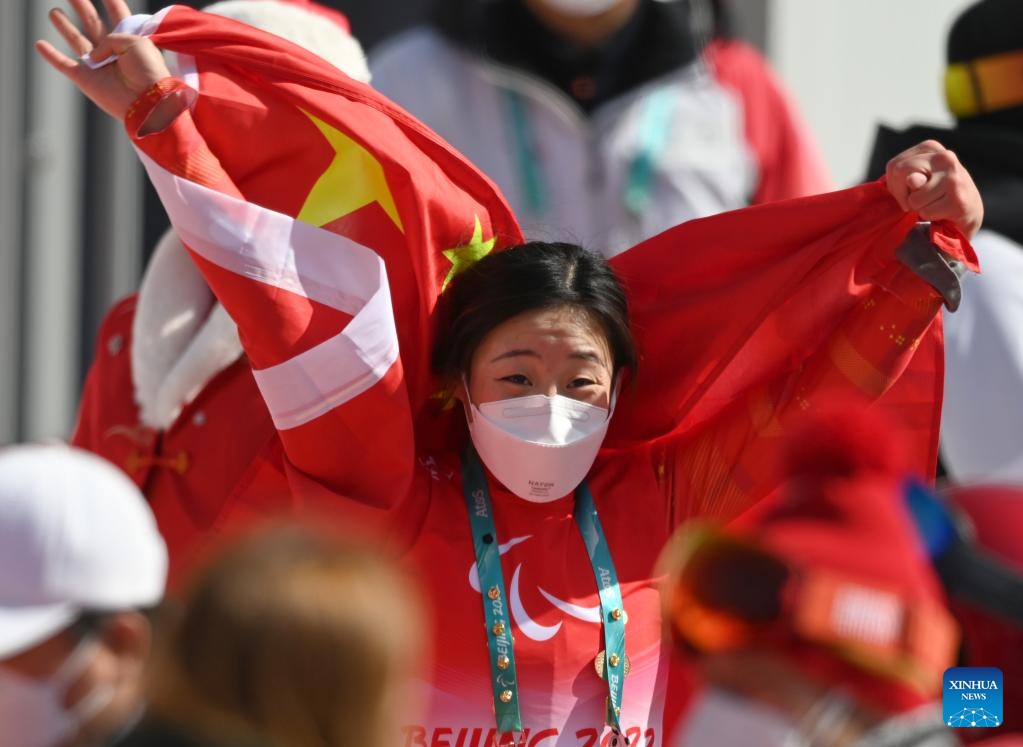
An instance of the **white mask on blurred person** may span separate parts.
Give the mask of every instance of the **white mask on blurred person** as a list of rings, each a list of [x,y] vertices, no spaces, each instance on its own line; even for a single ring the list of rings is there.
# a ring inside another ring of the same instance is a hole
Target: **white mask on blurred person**
[[[799,718],[750,697],[743,697],[715,687],[708,687],[700,696],[676,735],[671,747],[729,747],[733,745],[755,745],[759,747],[807,747],[836,744],[843,739],[850,719],[855,710],[853,702],[840,691],[831,691],[817,698]],[[908,732],[902,729],[892,731],[898,737],[891,741],[871,741],[857,742],[857,747],[873,747],[918,744],[914,741],[903,739]],[[932,717],[929,727],[930,731],[947,731]],[[945,742],[937,742],[932,747],[945,747]]]
[[[709,687],[701,693],[673,740],[671,747],[729,747],[754,744],[758,747],[811,747],[800,735],[796,721],[777,710],[759,703],[755,700],[735,695],[714,687]]]
[[[617,6],[620,0],[542,0],[545,5],[554,10],[567,15],[578,17],[594,17],[602,14]]]
[[[562,396],[531,395],[474,405],[470,402],[472,413],[469,428],[472,441],[483,463],[504,486],[523,499],[537,503],[551,502],[570,493],[582,482],[593,463],[606,434],[611,414],[607,409]]]
[[[75,735],[81,725],[87,722],[108,705],[114,697],[113,684],[98,685],[70,709],[65,709],[63,702],[67,691],[88,666],[90,655],[94,653],[93,641],[87,638],[82,641],[49,679],[36,680],[0,668],[0,726],[2,730],[4,747],[56,747]]]

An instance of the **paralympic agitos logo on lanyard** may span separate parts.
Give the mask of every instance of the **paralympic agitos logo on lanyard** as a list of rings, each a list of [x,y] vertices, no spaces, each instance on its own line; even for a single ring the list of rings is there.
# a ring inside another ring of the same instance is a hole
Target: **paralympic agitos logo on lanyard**
[[[992,667],[954,667],[946,670],[943,677],[943,720],[948,727],[958,728],[997,727],[1003,724],[1003,676],[1000,669]]]
[[[522,565],[518,563],[513,571],[509,595],[509,600],[511,616],[522,633],[527,637],[538,642],[549,640],[561,629],[563,622],[559,621],[552,625],[542,625],[530,616],[524,606],[520,584]],[[599,624],[601,619],[600,605],[585,607],[563,600],[538,586],[537,590],[542,597],[564,614],[586,622]],[[515,546],[531,539],[532,534],[513,538],[507,542],[499,544],[499,552],[502,556]],[[470,586],[476,593],[482,593],[475,561],[470,567],[468,577]]]

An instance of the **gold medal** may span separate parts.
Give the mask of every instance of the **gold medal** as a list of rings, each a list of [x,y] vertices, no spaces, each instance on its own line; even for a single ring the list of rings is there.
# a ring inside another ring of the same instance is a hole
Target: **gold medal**
[[[607,659],[606,650],[602,650],[596,657],[594,661],[594,668],[598,676],[603,680]],[[631,668],[631,662],[627,654],[624,657],[624,662],[622,667],[622,674],[625,676],[629,675]],[[622,662],[617,661],[617,654],[611,654],[611,664],[612,668],[618,667]]]

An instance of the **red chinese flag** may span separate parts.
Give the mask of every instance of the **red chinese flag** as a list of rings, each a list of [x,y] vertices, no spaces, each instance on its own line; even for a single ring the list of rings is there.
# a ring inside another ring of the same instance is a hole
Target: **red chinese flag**
[[[523,241],[518,225],[495,185],[426,127],[366,85],[354,81],[322,59],[285,40],[222,17],[175,5],[153,16],[135,16],[126,30],[147,35],[170,56],[175,74],[198,93],[190,110],[166,132],[134,138],[177,231],[239,327],[260,386],[291,453],[303,452],[300,467],[317,474],[327,463],[338,474],[338,448],[365,454],[368,439],[383,456],[351,459],[364,472],[406,472],[412,457],[411,420],[442,405],[440,387],[430,374],[429,361],[436,300],[451,278],[490,251]],[[144,101],[126,120],[132,137],[151,110]],[[364,481],[337,479],[334,487],[354,492]],[[321,417],[344,405],[344,418]]]

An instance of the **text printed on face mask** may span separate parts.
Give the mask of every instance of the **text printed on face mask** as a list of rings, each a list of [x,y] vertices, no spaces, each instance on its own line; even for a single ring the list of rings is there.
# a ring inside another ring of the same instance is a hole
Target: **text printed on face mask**
[[[528,481],[531,496],[545,498],[550,497],[550,492],[555,483],[548,481],[531,480]]]

